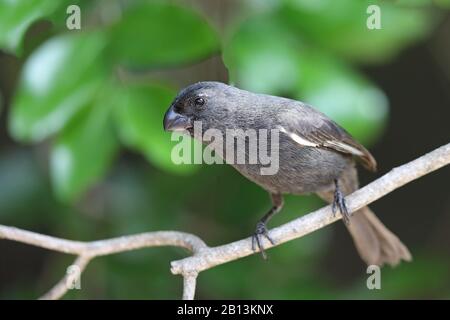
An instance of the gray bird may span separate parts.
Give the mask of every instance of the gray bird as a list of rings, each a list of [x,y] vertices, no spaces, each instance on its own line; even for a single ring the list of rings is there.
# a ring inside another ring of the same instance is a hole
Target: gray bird
[[[228,129],[279,130],[278,146],[279,150],[279,169],[275,174],[267,175],[261,174],[262,163],[236,163],[228,159],[225,150],[216,150],[218,154],[234,167],[243,175],[266,190],[271,195],[272,207],[258,222],[253,237],[253,251],[258,247],[265,258],[264,249],[262,245],[262,235],[274,244],[268,232],[267,223],[283,206],[283,194],[302,194],[315,193],[332,205],[333,212],[340,211],[362,259],[369,265],[398,264],[402,259],[408,261],[412,258],[406,246],[389,230],[382,223],[368,207],[364,207],[355,215],[349,215],[345,202],[345,195],[350,194],[358,188],[358,178],[354,161],[360,162],[367,170],[376,171],[376,162],[372,155],[346,131],[325,115],[302,102],[280,97],[249,92],[218,82],[200,82],[189,86],[179,92],[164,117],[164,130],[169,131],[186,130],[191,136],[202,141],[203,133],[212,128],[224,133]],[[195,134],[194,125],[196,121],[201,122],[202,126],[201,134]],[[268,140],[269,150],[274,143],[269,136]]]

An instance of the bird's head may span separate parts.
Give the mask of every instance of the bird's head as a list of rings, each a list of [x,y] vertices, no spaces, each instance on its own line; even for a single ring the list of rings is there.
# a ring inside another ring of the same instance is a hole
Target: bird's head
[[[188,131],[192,136],[194,122],[198,121],[202,123],[202,129],[206,130],[210,128],[218,128],[222,127],[224,121],[232,110],[234,104],[230,103],[229,98],[238,89],[219,82],[198,82],[187,87],[180,91],[165,114],[163,122],[164,130],[169,131]]]

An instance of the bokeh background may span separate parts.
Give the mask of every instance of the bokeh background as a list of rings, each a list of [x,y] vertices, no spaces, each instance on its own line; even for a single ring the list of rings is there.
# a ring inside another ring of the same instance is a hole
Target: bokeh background
[[[363,0],[179,1],[123,0],[0,0],[0,223],[56,236],[86,241],[154,230],[180,230],[197,234],[212,246],[250,236],[257,220],[270,206],[268,194],[227,166],[187,165],[178,167],[170,161],[171,135],[162,131],[162,115],[179,89],[198,80],[226,81],[249,90],[285,96],[306,101],[328,114],[368,147],[379,161],[378,174],[360,173],[363,185],[396,167],[450,141],[450,1],[442,0],[367,1]],[[366,267],[358,257],[344,225],[338,223],[269,251],[269,262],[256,255],[206,271],[199,276],[197,298],[337,299],[450,298],[450,168],[445,168],[386,196],[372,205],[375,212],[410,247],[415,261],[393,268],[382,268],[382,290],[366,289]],[[170,274],[169,262],[189,254],[178,248],[152,248],[95,259],[82,276],[82,290],[71,290],[64,298],[89,299],[173,299],[181,297],[182,278]],[[73,257],[0,239],[0,299],[37,298],[63,276]],[[285,209],[270,222],[273,227],[324,205],[316,196],[288,197]],[[368,5],[377,4],[381,9],[381,30],[369,30],[366,25]],[[67,30],[68,5],[77,3],[81,9],[81,30]]]

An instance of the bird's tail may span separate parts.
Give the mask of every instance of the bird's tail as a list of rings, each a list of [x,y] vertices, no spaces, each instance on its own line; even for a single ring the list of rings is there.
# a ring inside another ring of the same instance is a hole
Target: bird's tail
[[[408,249],[400,240],[397,236],[388,229],[384,225],[368,207],[364,207],[358,211],[360,211],[350,218],[350,223],[347,227],[352,237],[356,247],[362,259],[369,265],[379,265],[388,264],[395,267],[401,260],[410,261],[412,257]]]
[[[381,266],[387,264],[394,266],[398,264],[401,260],[410,261],[412,258],[408,249],[400,240],[400,239],[385,226],[367,206],[352,214],[350,219],[350,223],[347,227],[352,237],[358,252],[362,259],[369,265],[377,265]],[[340,187],[345,194],[349,194],[358,188],[358,180],[356,170],[352,167],[339,179]],[[317,193],[321,198],[330,203],[334,200],[334,192],[330,190],[329,191]]]

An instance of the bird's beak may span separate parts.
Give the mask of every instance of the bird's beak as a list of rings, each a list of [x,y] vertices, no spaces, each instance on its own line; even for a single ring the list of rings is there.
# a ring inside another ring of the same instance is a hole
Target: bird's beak
[[[175,112],[172,105],[165,114],[163,122],[164,130],[167,131],[184,131],[192,127],[192,125],[191,121],[188,117]]]

